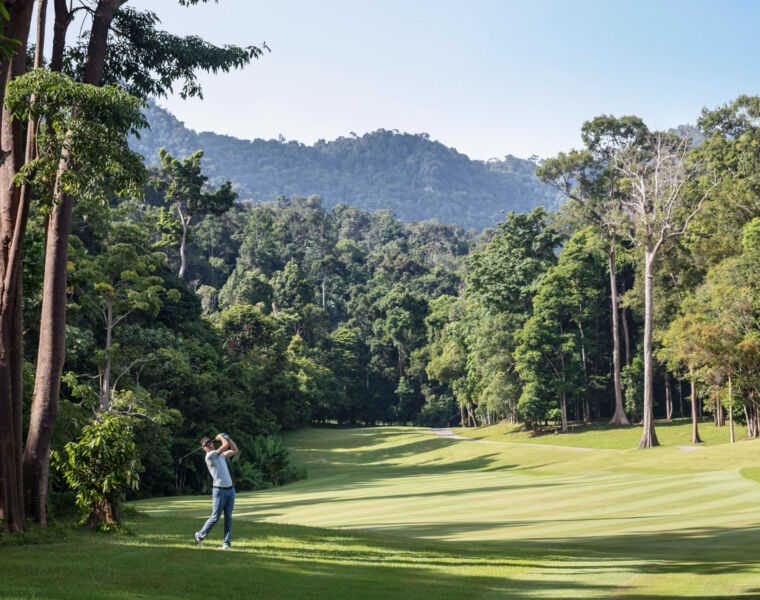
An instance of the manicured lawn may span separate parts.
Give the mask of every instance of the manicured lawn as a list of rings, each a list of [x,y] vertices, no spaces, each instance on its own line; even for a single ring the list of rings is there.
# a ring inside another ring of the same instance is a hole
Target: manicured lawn
[[[0,553],[0,598],[203,598],[219,594],[231,598],[485,598],[752,598],[760,596],[760,474],[760,442],[714,445],[689,453],[672,447],[611,452],[463,442],[437,438],[425,430],[406,428],[346,429],[307,429],[286,436],[295,461],[307,465],[310,478],[278,489],[238,494],[233,550],[225,554],[214,549],[221,541],[221,523],[201,550],[192,546],[191,533],[200,527],[210,508],[210,497],[154,499],[132,504],[140,512],[128,522],[134,537],[72,533],[54,543],[3,547]]]
[[[607,449],[632,449],[638,446],[642,433],[641,425],[622,426],[613,426],[602,424],[586,426],[582,425],[571,426],[571,431],[565,434],[557,433],[553,430],[541,433],[522,430],[519,426],[500,423],[491,426],[472,428],[452,428],[455,434],[470,438],[495,441],[558,445]],[[669,421],[656,421],[656,431],[660,444],[665,446],[684,445],[691,445],[692,424],[690,419],[674,419]],[[724,427],[715,427],[712,420],[701,420],[698,426],[700,436],[706,446],[724,444],[730,441],[730,432],[727,421]],[[735,423],[735,436],[738,441],[746,438],[746,427]]]

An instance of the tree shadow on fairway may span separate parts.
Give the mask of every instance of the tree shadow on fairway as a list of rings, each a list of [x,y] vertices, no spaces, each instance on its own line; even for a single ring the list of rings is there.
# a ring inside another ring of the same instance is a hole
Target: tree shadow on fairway
[[[681,573],[709,576],[725,574],[757,573],[760,578],[760,557],[757,553],[758,543],[760,539],[760,525],[737,528],[711,527],[599,536],[591,536],[579,538],[550,538],[515,541],[509,544],[520,548],[535,550],[553,548],[577,554],[615,556],[625,557],[632,560],[643,559],[648,561],[637,570],[651,575]]]
[[[303,449],[296,446],[291,449],[296,453],[306,452],[310,463],[319,458],[318,454],[325,454],[325,460],[329,459],[329,464],[346,465],[359,465],[363,467],[387,463],[396,463],[406,458],[419,456],[429,452],[435,452],[444,447],[459,444],[456,440],[426,436],[418,436],[402,442],[392,443],[396,437],[409,438],[408,432],[402,436],[396,436],[392,433],[378,431],[372,435],[356,434],[356,439],[351,438],[350,442],[358,442],[342,446],[339,439],[333,445]]]
[[[279,514],[283,511],[298,508],[316,508],[345,503],[353,503],[367,500],[367,496],[335,497],[329,497],[319,496],[286,501],[264,502],[257,501],[249,505],[245,502],[246,496],[240,493],[237,502],[237,506],[252,510],[251,515],[259,519]],[[564,485],[560,483],[532,483],[518,484],[506,483],[502,485],[482,486],[472,489],[451,489],[402,493],[383,493],[382,500],[395,500],[455,497],[463,495],[508,492],[528,488],[532,489],[556,487]],[[352,489],[359,489],[369,487],[369,483],[346,486]],[[414,477],[407,475],[405,479],[414,479]],[[336,485],[329,489],[339,489]],[[270,514],[265,511],[276,511]],[[408,534],[414,537],[414,533]]]
[[[279,494],[283,490],[296,491],[313,487],[313,481],[318,481],[320,489],[339,490],[381,485],[384,480],[402,477],[407,478],[442,474],[455,476],[457,472],[488,472],[518,470],[525,470],[525,468],[514,464],[505,463],[503,455],[497,452],[491,452],[456,461],[443,462],[433,461],[417,464],[405,465],[388,460],[376,460],[371,464],[365,464],[360,461],[373,459],[363,457],[347,463],[330,456],[329,463],[338,467],[320,471],[316,477],[298,481],[279,488],[257,493],[270,494]],[[316,463],[309,461],[309,469],[313,468]],[[408,450],[410,455],[415,454],[414,450]]]
[[[577,582],[569,580],[538,581],[521,577],[523,566],[493,552],[475,555],[452,546],[297,527],[251,524],[236,525],[232,551],[216,552],[210,539],[205,549],[191,547],[188,534],[175,533],[177,529],[192,531],[197,522],[183,519],[151,519],[138,522],[137,540],[87,536],[87,544],[61,544],[44,549],[31,545],[0,559],[3,570],[3,598],[73,599],[92,598],[148,598],[160,600],[203,599],[220,592],[226,598],[247,598],[330,600],[371,598],[457,600],[484,597],[524,598],[549,597],[577,598],[604,597],[619,587],[596,582]]]
[[[232,551],[218,552],[213,549],[221,540],[220,526],[214,530],[203,549],[194,548],[189,536],[199,524],[197,519],[138,518],[128,523],[137,535],[133,538],[76,533],[70,541],[46,546],[23,546],[1,556],[2,598],[75,599],[149,598],[159,600],[204,599],[218,592],[231,599],[265,598],[269,600],[335,600],[372,598],[458,600],[497,598],[520,600],[543,598],[646,598],[651,600],[730,597],[719,588],[698,587],[673,593],[649,592],[627,584],[631,575],[646,573],[647,577],[639,580],[648,585],[662,576],[692,567],[694,575],[711,575],[722,571],[695,569],[692,557],[672,556],[669,563],[658,555],[669,549],[659,547],[657,559],[646,558],[648,537],[639,538],[632,553],[631,543],[618,549],[626,552],[597,552],[552,540],[544,542],[452,543],[264,523],[236,522]],[[707,546],[714,539],[720,548],[728,543],[731,532],[716,529],[683,535],[682,543],[695,534]],[[741,562],[721,560],[716,553],[705,552],[704,563],[717,568],[744,566]],[[756,583],[749,589],[731,598],[756,598]],[[608,547],[616,547],[621,541],[593,537],[590,544],[601,540]]]

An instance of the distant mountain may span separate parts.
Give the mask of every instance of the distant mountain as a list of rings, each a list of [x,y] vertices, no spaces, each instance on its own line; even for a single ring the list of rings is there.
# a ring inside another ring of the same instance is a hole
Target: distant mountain
[[[700,130],[695,125],[689,124],[681,124],[674,128],[670,128],[668,132],[679,136],[683,138],[691,138],[693,147],[698,145],[704,140],[704,136]]]
[[[430,139],[427,134],[411,134],[381,129],[361,136],[343,137],[327,142],[321,139],[311,147],[295,141],[254,139],[250,141],[208,132],[196,133],[167,111],[152,103],[145,113],[152,129],[143,131],[139,140],[133,138],[131,146],[146,158],[146,163],[155,165],[159,148],[164,147],[175,156],[184,157],[199,149],[204,149],[204,170],[214,186],[230,179],[243,200],[260,201],[272,200],[282,195],[320,195],[326,208],[342,202],[365,210],[392,209],[403,221],[434,219],[477,229],[493,226],[502,219],[501,211],[527,211],[539,205],[552,209],[557,208],[559,197],[555,190],[540,183],[534,174],[536,157],[526,160],[509,155],[502,160],[475,161],[451,148]]]

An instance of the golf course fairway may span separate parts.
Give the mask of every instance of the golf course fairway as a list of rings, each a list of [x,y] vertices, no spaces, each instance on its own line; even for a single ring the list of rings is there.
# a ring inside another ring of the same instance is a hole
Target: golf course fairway
[[[237,494],[232,551],[218,552],[223,530],[220,522],[200,550],[191,541],[210,511],[210,496],[158,498],[130,504],[137,512],[126,521],[133,535],[68,533],[56,542],[3,547],[0,559],[0,598],[146,598],[165,599],[222,597],[279,599],[390,598],[480,599],[507,598],[760,598],[760,441],[741,441],[733,445],[714,441],[697,450],[671,445],[643,451],[616,448],[615,436],[630,436],[628,428],[614,429],[588,437],[596,446],[568,448],[561,435],[540,446],[527,443],[478,443],[445,438],[421,428],[309,428],[285,436],[294,463],[307,467],[309,478],[283,487]],[[682,422],[663,437],[688,441],[688,424]],[[508,441],[508,432],[480,433],[472,434],[493,441]]]

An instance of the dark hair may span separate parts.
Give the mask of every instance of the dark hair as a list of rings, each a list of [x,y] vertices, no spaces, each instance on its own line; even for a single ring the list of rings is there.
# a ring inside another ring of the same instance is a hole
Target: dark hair
[[[211,438],[207,437],[203,437],[200,442],[201,446],[202,447],[206,445],[212,441]]]

